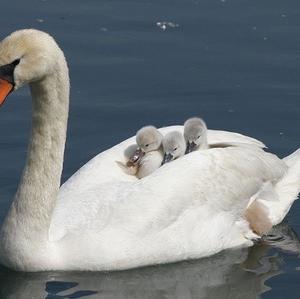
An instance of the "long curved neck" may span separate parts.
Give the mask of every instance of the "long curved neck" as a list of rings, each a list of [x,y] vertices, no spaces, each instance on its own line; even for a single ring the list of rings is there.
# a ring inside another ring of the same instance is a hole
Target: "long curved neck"
[[[23,233],[26,238],[40,238],[41,234],[48,237],[48,231],[54,206],[56,201],[59,188],[63,164],[63,159],[66,135],[69,101],[69,86],[68,69],[63,56],[58,62],[55,72],[39,81],[31,84],[30,87],[33,100],[33,116],[31,138],[29,144],[26,163],[19,186],[5,223],[6,226],[13,226],[19,233]]]

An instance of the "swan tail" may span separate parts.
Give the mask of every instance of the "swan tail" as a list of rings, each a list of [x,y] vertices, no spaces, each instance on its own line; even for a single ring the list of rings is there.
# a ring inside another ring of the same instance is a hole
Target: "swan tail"
[[[285,174],[280,181],[277,182],[274,186],[274,193],[277,195],[274,201],[267,200],[264,198],[257,200],[259,201],[268,208],[268,214],[273,226],[274,225],[280,224],[288,212],[291,207],[293,203],[298,197],[300,190],[300,148],[293,153],[282,160],[287,164],[288,168]]]
[[[250,228],[256,233],[261,236],[265,234],[270,230],[272,226],[279,224],[284,218],[288,212],[291,206],[298,196],[300,191],[300,148],[293,153],[283,159],[283,160],[288,167],[286,172],[281,179],[275,185],[269,182],[264,184],[262,188],[251,200],[245,212],[245,218],[249,224]]]
[[[276,186],[276,190],[279,197],[279,201],[282,202],[284,210],[283,212],[283,216],[279,219],[278,223],[280,223],[289,210],[294,201],[297,199],[300,191],[300,148],[293,153],[284,159],[285,163],[289,166],[287,174],[283,178]]]
[[[291,167],[300,160],[300,148],[298,149],[294,152],[288,156],[283,159],[284,162],[290,167]]]
[[[126,174],[131,175],[136,175],[137,171],[137,167],[135,166],[129,167],[125,164],[123,162],[117,161],[116,162],[117,164]]]

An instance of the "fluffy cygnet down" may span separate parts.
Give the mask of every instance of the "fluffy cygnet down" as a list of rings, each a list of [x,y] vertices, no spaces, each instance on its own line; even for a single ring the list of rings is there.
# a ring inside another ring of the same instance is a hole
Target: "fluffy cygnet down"
[[[184,124],[184,138],[186,142],[186,153],[189,153],[196,150],[205,149],[209,148],[207,140],[207,127],[205,123],[202,119],[195,117],[193,118],[189,118]]]
[[[186,150],[186,144],[185,140],[183,136],[180,132],[176,131],[172,131],[174,132],[170,132],[165,135],[162,141],[164,153],[164,156],[162,164],[169,162],[178,158],[184,155]]]
[[[150,174],[158,168],[160,167],[163,160],[163,154],[161,146],[163,137],[156,127],[152,126],[145,126],[138,131],[136,135],[136,142],[138,147],[133,154],[129,156],[129,159],[125,166],[122,162],[117,162],[125,172],[132,175],[136,175],[137,178],[142,178]]]

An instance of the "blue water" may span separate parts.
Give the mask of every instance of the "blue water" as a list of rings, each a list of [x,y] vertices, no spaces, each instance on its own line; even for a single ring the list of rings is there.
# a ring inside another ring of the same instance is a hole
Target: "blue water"
[[[160,126],[182,123],[189,116],[198,115],[204,118],[210,128],[231,130],[255,137],[265,142],[271,151],[282,157],[300,147],[299,129],[300,125],[300,2],[295,0],[121,0],[82,1],[74,0],[23,1],[12,0],[1,3],[0,39],[17,29],[30,27],[45,30],[55,37],[64,51],[69,63],[72,88],[69,129],[63,177],[63,181],[99,152],[134,134],[142,125],[149,124]],[[27,274],[0,270],[0,298],[244,298],[300,298],[300,262],[299,258],[300,244],[297,235],[300,231],[300,204],[296,201],[286,219],[287,224],[276,229],[273,240],[267,240],[242,251],[226,252],[203,260],[115,273],[47,273]],[[30,124],[31,103],[28,89],[24,88],[14,93],[0,110],[0,221],[4,217],[17,186],[24,162]],[[164,31],[163,24],[158,27],[157,23],[168,22]]]

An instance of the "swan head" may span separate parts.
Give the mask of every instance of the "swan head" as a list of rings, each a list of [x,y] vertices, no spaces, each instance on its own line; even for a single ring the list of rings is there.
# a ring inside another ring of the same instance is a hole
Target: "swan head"
[[[57,71],[57,62],[61,60],[64,56],[62,52],[52,37],[46,33],[38,30],[30,29],[25,29],[23,30],[15,31],[0,42],[0,104],[2,104],[7,96],[10,92],[19,88],[24,85],[39,81],[48,75],[50,75]]]
[[[201,147],[202,144],[205,145],[207,144],[207,127],[204,121],[200,118],[195,117],[187,120],[184,124],[184,136],[186,143],[186,153],[189,153]]]
[[[182,156],[185,154],[186,146],[185,140],[183,136],[180,132],[175,131],[171,132],[170,132],[165,135],[162,141],[164,153],[164,156],[162,164],[164,164],[173,160],[177,159],[177,158]]]

